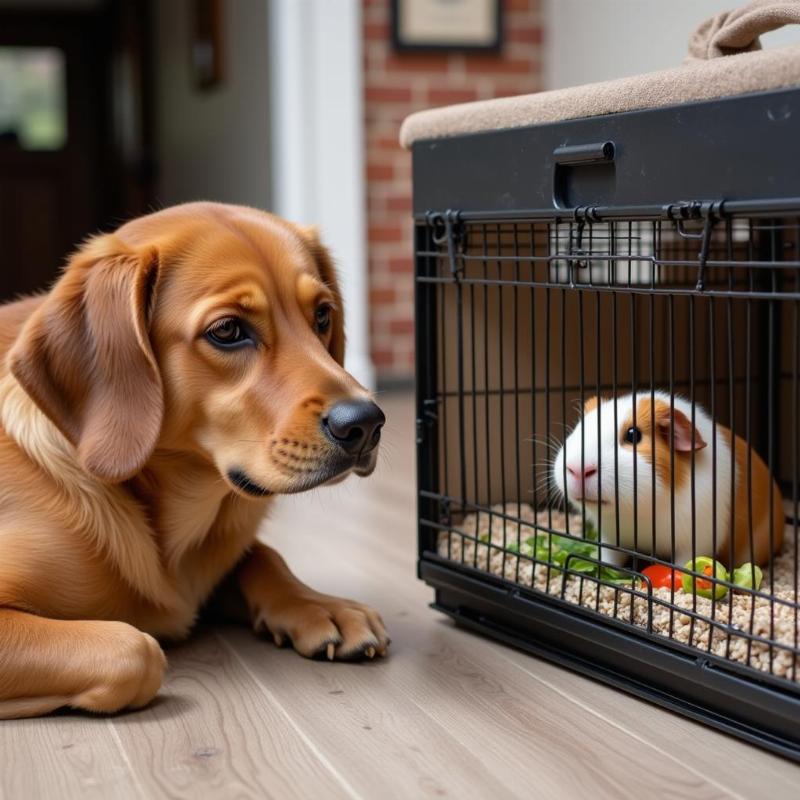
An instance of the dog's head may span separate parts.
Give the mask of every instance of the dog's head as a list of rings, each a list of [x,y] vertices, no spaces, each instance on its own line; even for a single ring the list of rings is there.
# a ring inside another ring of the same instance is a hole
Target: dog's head
[[[302,491],[353,473],[366,476],[374,469],[383,415],[362,386],[344,370],[343,307],[331,258],[314,232],[252,209],[215,204],[188,204],[137,219],[112,234],[93,238],[72,258],[60,280],[26,324],[10,354],[10,370],[41,409],[75,446],[83,468],[103,481],[118,482],[130,478],[143,468],[155,450],[189,452],[212,463],[234,492],[251,496]]]

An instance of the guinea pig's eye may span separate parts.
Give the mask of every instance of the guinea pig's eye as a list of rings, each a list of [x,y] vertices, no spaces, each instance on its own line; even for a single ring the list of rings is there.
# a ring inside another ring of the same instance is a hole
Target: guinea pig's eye
[[[229,317],[218,320],[205,331],[205,336],[209,342],[217,348],[229,350],[255,344],[240,320],[234,317]]]
[[[331,313],[332,309],[330,305],[323,303],[316,308],[315,315],[315,325],[317,332],[321,334],[326,332],[329,328],[331,323]]]
[[[637,444],[641,441],[642,437],[642,433],[638,427],[630,427],[626,432],[623,441],[628,444]]]

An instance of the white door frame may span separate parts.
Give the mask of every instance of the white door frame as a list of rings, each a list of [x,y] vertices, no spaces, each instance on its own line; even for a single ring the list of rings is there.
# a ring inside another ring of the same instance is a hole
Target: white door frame
[[[331,248],[337,263],[345,306],[348,344],[346,367],[363,385],[374,389],[374,371],[369,352],[369,325],[367,283],[366,204],[364,153],[361,0],[269,0],[269,27],[273,196],[274,211],[291,220],[319,225],[323,242]]]

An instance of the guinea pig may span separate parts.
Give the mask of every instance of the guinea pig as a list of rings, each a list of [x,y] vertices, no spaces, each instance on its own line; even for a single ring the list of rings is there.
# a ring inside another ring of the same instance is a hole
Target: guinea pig
[[[747,464],[748,444],[738,436],[732,438],[731,431],[718,423],[714,429],[710,416],[696,403],[692,425],[692,402],[675,395],[672,407],[669,393],[660,392],[617,398],[615,423],[615,400],[592,398],[585,403],[583,416],[562,445],[553,465],[552,478],[556,487],[574,509],[583,509],[605,544],[615,544],[645,555],[654,555],[682,566],[693,557],[692,537],[694,528],[694,556],[713,556],[731,569],[749,561],[762,564],[782,545],[784,522],[781,493],[763,460],[751,449],[751,496],[748,492]],[[602,547],[601,560],[622,567],[628,555]],[[713,448],[708,444],[716,434],[716,489],[712,481]],[[674,493],[674,554],[672,548],[671,497]],[[731,527],[731,485],[734,480],[734,519]],[[634,523],[634,464],[636,476],[636,527]],[[730,563],[730,534],[733,532],[733,563]],[[694,509],[692,502],[692,462],[694,466]],[[716,522],[716,553],[711,553],[714,546],[714,518]],[[674,461],[671,465],[671,436],[674,440]],[[752,515],[752,552],[749,533]],[[655,502],[655,528],[653,524],[653,498]],[[772,531],[770,527],[770,502],[772,506]]]

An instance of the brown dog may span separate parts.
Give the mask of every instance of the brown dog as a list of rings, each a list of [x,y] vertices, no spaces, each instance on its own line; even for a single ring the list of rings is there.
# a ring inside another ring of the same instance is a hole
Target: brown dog
[[[253,627],[270,631],[278,645],[288,638],[299,653],[344,659],[385,654],[389,642],[380,615],[359,603],[319,594],[298,582],[277,553],[254,539],[273,495],[303,491],[350,474],[367,475],[374,469],[383,415],[366,392],[343,368],[344,341],[342,308],[331,260],[314,233],[253,209],[199,202],[173,208],[127,223],[114,234],[93,238],[75,255],[50,293],[0,307],[0,581],[0,719],[36,715],[64,706],[107,712],[147,704],[158,691],[166,665],[155,637],[180,638],[190,631],[200,607],[224,580],[223,600],[244,599]]]

